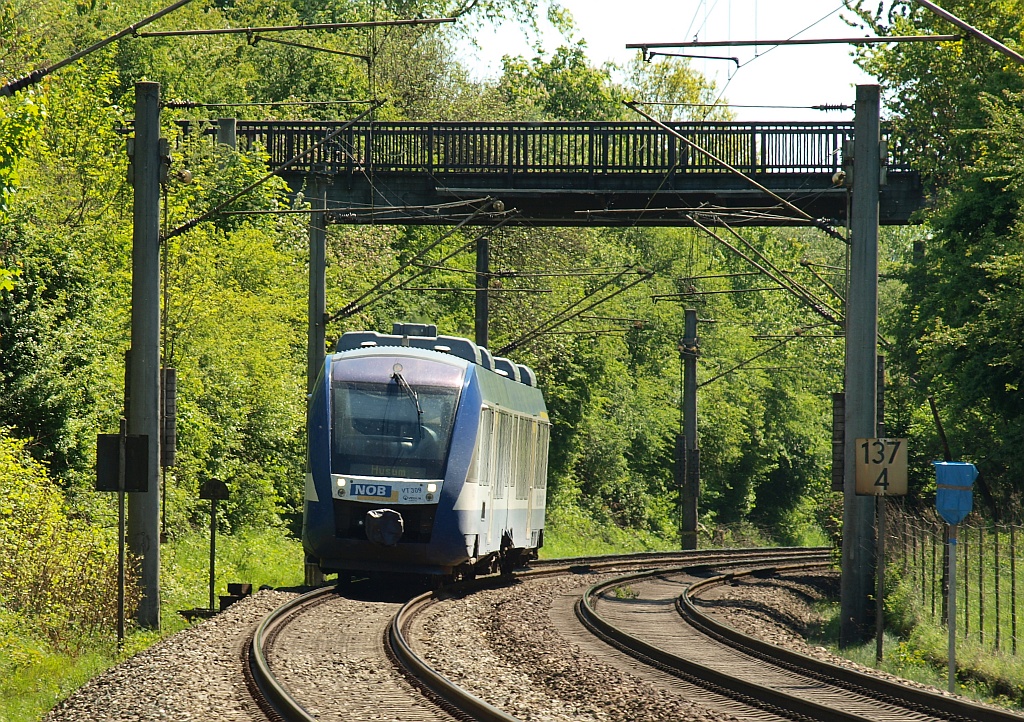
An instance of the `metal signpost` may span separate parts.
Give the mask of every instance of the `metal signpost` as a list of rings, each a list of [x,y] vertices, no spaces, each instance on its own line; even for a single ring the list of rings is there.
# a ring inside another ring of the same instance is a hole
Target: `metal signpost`
[[[907,495],[907,439],[895,438],[857,438],[856,445],[855,483],[857,496],[876,496],[877,555],[876,564],[876,665],[880,665],[883,657],[885,569],[886,507],[885,497]]]
[[[96,491],[113,491],[118,493],[118,608],[117,631],[118,649],[123,648],[125,620],[125,492],[148,492],[148,464],[149,441],[147,435],[130,435],[126,433],[127,425],[126,419],[121,418],[119,434],[101,434],[97,435]]]
[[[956,550],[958,525],[973,509],[972,487],[979,473],[972,463],[945,461],[932,463],[936,468],[937,485],[936,509],[949,526],[948,576],[949,580],[947,609],[948,613],[948,692],[955,693],[956,688],[955,670],[956,608]]]
[[[217,509],[218,501],[229,499],[229,492],[225,483],[217,478],[211,478],[202,484],[199,495],[201,499],[207,499],[211,501],[210,514],[210,553],[209,576],[209,608],[211,612],[215,611],[215,574]]]

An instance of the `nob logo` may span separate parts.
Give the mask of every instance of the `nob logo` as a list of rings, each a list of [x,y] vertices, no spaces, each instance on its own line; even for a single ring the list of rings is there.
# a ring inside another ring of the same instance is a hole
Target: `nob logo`
[[[355,496],[391,497],[391,488],[389,485],[377,484],[352,484],[351,490],[351,494]]]

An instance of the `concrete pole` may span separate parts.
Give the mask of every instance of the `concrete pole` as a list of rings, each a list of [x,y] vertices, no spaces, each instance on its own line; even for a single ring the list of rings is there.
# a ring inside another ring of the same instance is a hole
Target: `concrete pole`
[[[160,84],[153,82],[140,82],[135,85],[136,103],[132,184],[134,192],[132,268],[131,359],[129,378],[128,434],[146,435],[148,439],[147,491],[128,494],[128,548],[141,561],[141,582],[143,594],[136,619],[141,626],[156,629],[160,628],[159,539],[160,517],[159,483],[160,311],[159,221],[160,217]]]
[[[482,233],[478,236],[476,252],[475,301],[475,340],[477,345],[486,348],[489,344],[489,296],[490,268],[489,239],[486,233]]]
[[[318,210],[310,215],[309,226],[309,281],[308,304],[307,368],[307,419],[314,386],[324,364],[326,352],[326,226],[327,184],[318,181],[314,185],[311,200],[312,208]],[[317,563],[307,558],[304,565],[304,584],[310,588],[323,583],[324,577]]]
[[[683,405],[684,440],[684,477],[683,484],[681,549],[697,549],[699,482],[699,455],[697,425],[697,360],[699,348],[697,333],[697,311],[693,309],[685,309],[684,335],[681,351],[684,362]]]
[[[317,182],[314,186],[311,202],[312,208],[318,210],[310,215],[309,228],[309,245],[310,249],[309,266],[308,327],[307,359],[307,395],[312,393],[313,387],[324,364],[326,347],[325,323],[326,317],[326,216],[325,218],[327,185]]]
[[[873,438],[876,430],[876,357],[877,322],[878,240],[880,168],[880,94],[878,85],[861,85],[856,91],[855,129],[853,170],[851,262],[846,324],[845,397],[845,460],[840,645],[846,647],[865,641],[870,633],[875,553],[873,499],[869,496],[857,496],[855,492],[856,438]]]

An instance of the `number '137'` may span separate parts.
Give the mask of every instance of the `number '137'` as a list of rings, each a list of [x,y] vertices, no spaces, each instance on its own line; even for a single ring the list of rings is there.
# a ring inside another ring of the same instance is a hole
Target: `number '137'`
[[[860,445],[864,455],[864,464],[880,465],[885,464],[890,465],[894,463],[898,451],[902,444],[902,440],[898,439],[887,440],[875,439],[866,441]],[[892,450],[886,462],[886,449],[887,445]]]

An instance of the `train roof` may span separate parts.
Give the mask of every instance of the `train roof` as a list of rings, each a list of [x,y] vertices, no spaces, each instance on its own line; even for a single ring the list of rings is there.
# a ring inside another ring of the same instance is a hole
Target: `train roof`
[[[429,350],[451,355],[482,367],[504,377],[531,387],[537,387],[536,374],[528,367],[501,357],[493,357],[489,350],[464,338],[437,334],[436,325],[395,323],[391,334],[383,334],[373,331],[352,331],[344,333],[338,341],[336,347],[337,352],[383,347],[407,347]]]

